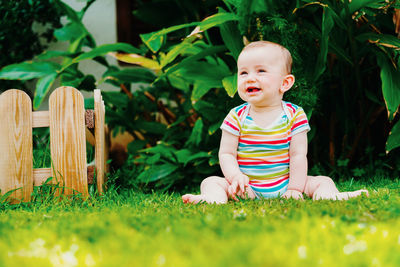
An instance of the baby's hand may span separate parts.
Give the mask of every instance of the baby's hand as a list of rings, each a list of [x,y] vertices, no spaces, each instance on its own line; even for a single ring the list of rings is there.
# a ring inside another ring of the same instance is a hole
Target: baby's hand
[[[287,198],[285,199],[293,198],[297,200],[303,200],[303,196],[302,192],[301,192],[297,190],[287,190],[282,196],[282,198]]]
[[[228,195],[233,199],[237,201],[238,201],[237,196],[236,198],[237,195],[243,198],[245,198],[246,188],[247,188],[249,184],[249,180],[248,176],[245,175],[241,173],[242,174],[235,175],[232,179],[228,188]]]

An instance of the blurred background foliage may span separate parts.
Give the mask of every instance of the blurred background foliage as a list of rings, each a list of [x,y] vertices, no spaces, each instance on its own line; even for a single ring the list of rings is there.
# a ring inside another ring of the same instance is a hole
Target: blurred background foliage
[[[51,0],[41,0],[35,1],[22,0],[18,1],[0,1],[0,16],[2,19],[0,25],[0,68],[10,64],[16,63],[33,58],[34,56],[43,52],[46,48],[46,43],[52,42],[54,29],[61,27],[60,19],[63,13],[63,10],[56,8]],[[30,94],[30,91],[25,88],[24,83],[14,80],[0,80],[0,94],[7,88],[20,88]],[[47,30],[40,32],[36,31],[33,27],[35,23],[45,25],[47,25]]]
[[[138,45],[119,43],[97,46],[93,38],[81,22],[84,13],[94,1],[87,1],[87,6],[78,13],[62,2],[55,0],[49,2],[58,14],[67,17],[68,23],[59,28],[58,23],[53,26],[53,38],[59,41],[68,41],[70,45],[67,51],[48,51],[38,55],[32,61],[9,65],[0,70],[0,80],[36,81],[33,106],[37,107],[48,93],[54,81],[58,78],[62,85],[70,85],[82,90],[91,90],[106,82],[120,88],[120,92],[104,92],[107,124],[116,131],[128,131],[136,139],[128,145],[128,157],[123,166],[115,170],[116,181],[122,188],[133,187],[143,190],[160,189],[188,190],[208,175],[221,175],[217,157],[221,132],[219,126],[230,109],[242,102],[236,93],[236,59],[246,41],[268,40],[280,43],[291,51],[294,61],[293,73],[296,77],[296,85],[284,96],[287,100],[303,106],[310,120],[312,130],[309,134],[309,150],[310,174],[330,175],[335,179],[366,179],[377,176],[398,177],[400,168],[400,126],[398,110],[400,103],[400,42],[398,32],[400,18],[398,1],[338,0],[325,1],[283,0],[166,1],[162,0],[136,1],[132,11],[135,17],[152,28],[153,32],[143,32],[140,36],[142,42]],[[94,60],[107,68],[101,80],[81,72],[78,67],[82,60]],[[105,59],[106,54],[126,63],[125,67],[109,65]],[[25,53],[25,58],[9,60],[7,64],[21,61],[34,56],[37,51],[33,54]],[[62,57],[62,64],[54,63],[53,59]]]

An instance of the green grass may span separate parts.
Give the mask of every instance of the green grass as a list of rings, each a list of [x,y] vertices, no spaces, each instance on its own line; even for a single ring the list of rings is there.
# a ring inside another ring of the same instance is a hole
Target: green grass
[[[400,181],[380,180],[370,182],[366,187],[372,192],[369,198],[363,197],[342,202],[330,201],[267,200],[232,202],[226,205],[183,205],[178,194],[153,193],[148,195],[131,191],[120,194],[111,189],[103,198],[93,198],[86,201],[55,201],[50,198],[41,198],[41,202],[11,206],[4,204],[0,205],[0,266],[376,266],[400,266]],[[357,189],[366,185],[351,181],[338,184],[341,190]]]

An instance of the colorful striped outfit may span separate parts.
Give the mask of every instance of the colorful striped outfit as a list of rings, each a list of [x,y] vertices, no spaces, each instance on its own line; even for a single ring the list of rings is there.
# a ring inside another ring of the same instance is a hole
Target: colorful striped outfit
[[[283,111],[279,117],[270,125],[265,128],[258,127],[249,114],[250,105],[246,103],[232,109],[222,123],[221,129],[239,137],[237,158],[240,170],[250,178],[250,187],[258,197],[270,198],[282,196],[287,190],[289,179],[289,147],[292,136],[301,132],[310,130],[310,128],[306,115],[301,107],[288,102],[282,101]]]

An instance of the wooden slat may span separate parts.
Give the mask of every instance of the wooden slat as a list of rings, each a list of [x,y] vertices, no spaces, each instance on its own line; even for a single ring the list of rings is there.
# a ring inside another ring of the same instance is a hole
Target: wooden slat
[[[49,112],[47,111],[34,111],[32,115],[33,119],[32,120],[32,127],[34,128],[45,127],[49,127]]]
[[[39,186],[43,184],[49,177],[52,177],[52,172],[51,168],[39,168],[37,169],[33,169],[33,174],[34,186]]]
[[[32,127],[34,128],[45,127],[49,127],[49,111],[35,111],[31,113],[33,117],[32,122]],[[93,129],[94,127],[94,110],[90,109],[86,110],[85,111],[85,124],[89,129]]]
[[[43,184],[49,177],[52,177],[52,172],[51,168],[40,168],[36,169],[33,169],[33,176],[34,186],[39,186]],[[94,167],[92,166],[88,166],[87,169],[87,173],[88,181],[87,179],[88,184],[93,184],[94,174]],[[51,183],[54,183],[52,180]]]
[[[51,95],[49,99],[50,136],[50,145],[52,161],[52,168],[55,172],[53,174],[60,183],[66,187],[64,192],[67,196],[73,193],[72,188],[86,196],[88,195],[86,157],[85,122],[84,100],[82,94],[74,88],[70,87],[59,87]]]
[[[108,173],[109,171],[109,165],[107,164],[109,157],[110,139],[110,135],[108,127],[108,125],[105,125],[105,138],[104,155],[104,164],[105,172]],[[103,102],[103,106],[104,108],[104,104]]]
[[[0,96],[0,186],[2,195],[12,189],[22,188],[13,192],[10,196],[12,203],[16,203],[20,200],[25,201],[30,201],[30,197],[33,189],[32,150],[32,106],[31,101],[28,95],[22,91],[13,89],[5,92]]]
[[[105,179],[105,170],[106,172],[105,166],[106,162],[105,151],[105,113],[104,104],[102,100],[101,91],[97,88],[94,92],[94,99],[95,121],[95,137],[96,141],[95,152],[95,159],[97,184],[98,192],[101,194],[103,191],[103,187]]]

